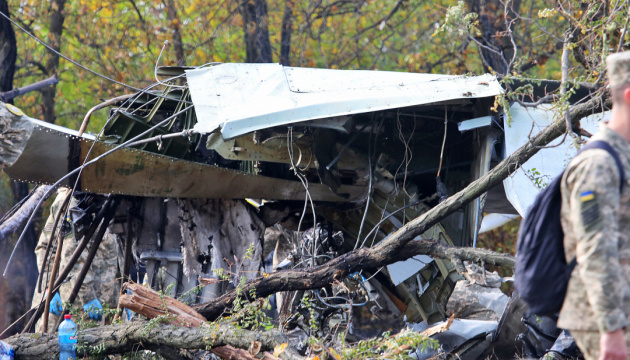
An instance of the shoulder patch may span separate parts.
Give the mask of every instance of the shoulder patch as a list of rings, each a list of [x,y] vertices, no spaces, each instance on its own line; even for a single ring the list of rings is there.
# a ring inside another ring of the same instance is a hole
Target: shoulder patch
[[[582,222],[585,230],[590,231],[595,229],[597,225],[601,223],[601,217],[598,203],[596,195],[593,191],[585,191],[580,194],[580,203]]]

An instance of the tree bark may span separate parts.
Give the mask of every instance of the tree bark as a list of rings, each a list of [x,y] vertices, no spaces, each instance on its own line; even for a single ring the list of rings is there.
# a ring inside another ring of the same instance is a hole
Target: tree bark
[[[197,327],[206,322],[206,319],[196,312],[189,306],[173,298],[166,296],[162,296],[157,292],[151,289],[135,283],[126,283],[121,290],[130,290],[132,294],[124,294],[119,299],[119,307],[129,309],[150,319],[164,315],[172,315],[172,319],[168,322],[180,326]]]
[[[505,8],[502,2],[494,0],[483,1],[475,0],[465,0],[470,12],[478,14],[480,36],[470,35],[482,46],[477,45],[482,62],[487,72],[494,71],[502,75],[506,75],[511,69],[507,68],[516,50],[513,45],[510,38],[512,29],[508,29],[508,23],[515,17],[515,13],[519,13],[521,5],[521,0],[509,1],[509,7]]]
[[[228,345],[241,349],[248,349],[253,342],[260,341],[261,351],[273,351],[275,347],[288,342],[288,337],[277,331],[255,331],[240,329],[228,324],[205,324],[197,328],[178,327],[170,324],[154,323],[143,321],[134,321],[127,323],[86,329],[79,332],[78,340],[77,359],[89,355],[96,355],[119,354],[136,351],[143,349],[154,351],[168,359],[181,358],[173,355],[174,349],[192,350],[214,348],[220,351],[220,347]],[[30,360],[41,359],[57,359],[59,355],[58,339],[56,334],[45,334],[27,334],[15,335],[4,340],[14,348],[16,359]],[[288,346],[279,357],[283,359],[302,359],[295,350]]]
[[[338,257],[325,264],[306,270],[287,270],[274,273],[266,277],[259,277],[245,284],[241,293],[247,295],[251,289],[255,289],[257,295],[263,297],[280,291],[304,290],[324,287],[336,280],[341,280],[350,273],[363,269],[367,270],[407,259],[419,254],[428,254],[433,256],[458,260],[468,259],[477,261],[482,260],[489,264],[514,267],[514,259],[509,255],[496,253],[483,249],[450,247],[446,245],[430,241],[417,241],[412,239],[426,231],[444,218],[477,198],[494,186],[501,182],[541,149],[566,131],[566,123],[563,118],[548,127],[535,136],[531,140],[501,162],[487,174],[451,197],[405,225],[373,248],[361,248]],[[234,290],[208,302],[194,306],[195,310],[208,319],[213,320],[220,316],[232,303],[238,295]],[[603,107],[611,105],[609,100],[596,97],[584,103],[571,108],[571,118],[574,126],[584,117]]]
[[[293,14],[294,0],[286,0],[284,12],[282,22],[281,37],[280,52],[280,64],[286,66],[290,66],[290,59],[291,37],[293,30]]]
[[[0,91],[3,92],[9,91],[13,89],[13,81],[15,70],[15,66],[17,55],[17,47],[15,33],[11,23],[7,19],[3,18],[0,21]],[[9,15],[8,3],[7,0],[0,0],[0,11],[5,14]],[[12,104],[14,102],[10,101],[8,102]]]
[[[6,326],[16,319],[16,315],[24,312],[31,299],[37,278],[36,261],[34,253],[37,238],[33,225],[29,229],[20,250],[22,254],[18,268],[14,270],[14,276],[0,281],[5,283],[11,289],[20,289],[11,295],[18,298],[9,301],[3,312],[2,318],[7,319],[0,322],[0,326]],[[17,44],[14,30],[9,20],[2,18],[0,22],[0,92],[5,92],[13,90],[13,83],[17,53]],[[17,217],[12,217],[0,227],[0,242],[24,225],[24,221],[14,221]],[[29,192],[28,184],[11,180],[10,184],[15,203],[21,201]],[[9,16],[8,0],[0,0],[0,11]],[[12,100],[6,102],[13,104]],[[2,323],[7,320],[7,324]]]
[[[50,25],[48,38],[50,47],[58,51],[60,50],[63,27],[65,17],[63,12],[66,0],[52,0],[50,3],[50,14],[49,19]],[[44,121],[54,123],[56,118],[55,113],[55,103],[56,85],[52,85],[41,90],[42,96],[42,109]],[[56,53],[48,52],[45,63],[46,75],[50,75],[57,74],[60,58]]]
[[[173,43],[176,56],[177,60],[177,66],[186,66],[186,62],[182,39],[180,30],[181,26],[179,18],[178,18],[176,5],[173,0],[166,0],[165,5],[167,14],[167,18],[170,22],[173,30]]]
[[[246,47],[246,63],[268,63],[272,62],[272,56],[268,26],[268,13],[266,0],[244,0],[240,6],[240,12],[243,19],[244,38]]]

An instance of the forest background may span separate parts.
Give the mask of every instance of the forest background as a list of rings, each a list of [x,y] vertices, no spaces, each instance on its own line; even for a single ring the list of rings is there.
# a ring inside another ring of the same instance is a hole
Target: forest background
[[[528,96],[528,89],[512,89],[509,81],[516,77],[562,80],[564,93],[555,94],[546,100],[557,105],[560,114],[565,110],[565,94],[578,86],[591,86],[595,95],[605,86],[603,58],[606,54],[628,48],[628,0],[596,1],[559,0],[555,1],[531,0],[242,0],[115,0],[21,0],[8,3],[2,0],[0,11],[8,13],[17,24],[69,58],[118,82],[141,88],[154,82],[154,70],[157,65],[200,65],[215,62],[278,62],[284,65],[341,69],[379,70],[450,74],[496,74],[509,91],[498,103]],[[76,130],[87,110],[105,100],[134,90],[90,73],[49,51],[20,29],[13,27],[17,48],[14,68],[2,62],[3,91],[27,85],[54,75],[59,78],[59,84],[17,97],[14,101],[27,115]],[[21,263],[17,264],[7,280],[0,280],[0,330],[22,314],[31,300],[36,272],[32,255],[38,227],[21,250]],[[0,214],[6,212],[24,193],[26,187],[12,182],[2,173],[0,191]],[[479,242],[500,251],[512,251],[518,221]],[[104,123],[106,114],[102,111],[92,117],[88,131],[97,132]],[[4,267],[5,256],[13,246],[14,240],[0,243],[0,266]],[[11,36],[5,20],[1,36]],[[12,81],[6,89],[9,73]]]

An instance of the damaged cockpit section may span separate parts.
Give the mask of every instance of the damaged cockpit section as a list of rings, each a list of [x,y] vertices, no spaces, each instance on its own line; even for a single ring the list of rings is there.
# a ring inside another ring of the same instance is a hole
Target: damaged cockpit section
[[[494,76],[461,76],[291,68],[273,64],[224,64],[198,69],[165,68],[158,71],[163,75],[186,77],[186,85],[163,84],[165,89],[146,91],[117,102],[110,110],[110,117],[101,134],[81,134],[17,114],[0,130],[4,135],[21,128],[29,129],[29,136],[22,139],[19,156],[8,154],[0,159],[6,172],[16,179],[50,185],[72,172],[60,185],[98,196],[112,193],[121,199],[110,228],[123,250],[129,247],[131,263],[120,268],[122,277],[165,291],[202,310],[203,304],[238,287],[240,282],[283,269],[303,270],[323,265],[355,249],[374,247],[409,222],[484,175],[503,157],[502,115],[492,110],[495,97],[503,92]],[[362,269],[317,290],[304,289],[276,294],[272,311],[282,325],[304,344],[310,321],[319,323],[319,331],[352,333],[352,309],[366,308],[381,321],[399,325],[403,322],[433,324],[448,319],[447,303],[465,269],[463,263],[420,255],[376,269]],[[486,195],[457,211],[416,237],[454,246],[474,245],[487,199]]]

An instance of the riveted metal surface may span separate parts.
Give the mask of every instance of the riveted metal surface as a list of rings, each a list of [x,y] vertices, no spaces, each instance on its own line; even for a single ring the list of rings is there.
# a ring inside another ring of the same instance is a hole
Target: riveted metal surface
[[[81,182],[84,191],[98,193],[119,193],[128,195],[191,198],[245,198],[249,197],[284,200],[303,200],[306,193],[301,182],[254,175],[228,169],[173,158],[133,149],[123,148],[86,168],[81,175]],[[362,196],[365,190],[363,186],[341,186],[339,193],[348,195],[348,200],[336,195],[323,184],[309,184],[309,190],[314,201],[342,201],[355,200]],[[93,158],[114,147],[109,144],[96,142],[88,160]],[[92,141],[82,141],[82,161],[83,161]]]
[[[30,182],[52,184],[68,173],[69,140],[71,135],[63,133],[49,127],[39,125],[30,119],[23,121],[30,121],[34,124],[32,132],[22,152],[14,163],[9,167],[4,169],[13,179]],[[66,181],[61,185],[67,185]]]
[[[139,196],[176,197],[181,198],[262,198],[272,200],[304,200],[306,193],[301,182],[256,175],[179,159],[130,148],[122,148],[82,170],[80,181],[82,191],[94,193],[107,194],[111,193]],[[52,184],[69,172],[69,161],[70,141],[80,141],[81,154],[79,165],[96,157],[115,147],[115,145],[99,142],[85,136],[78,139],[71,131],[62,131],[32,119],[27,119],[34,122],[34,129],[22,153],[14,164],[4,170],[13,178],[34,183]],[[337,192],[346,196],[338,196],[323,184],[309,184],[309,191],[314,201],[327,201],[336,202],[357,200],[364,195],[365,187],[342,185]],[[70,185],[66,180],[62,185]]]

